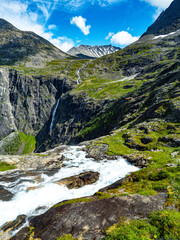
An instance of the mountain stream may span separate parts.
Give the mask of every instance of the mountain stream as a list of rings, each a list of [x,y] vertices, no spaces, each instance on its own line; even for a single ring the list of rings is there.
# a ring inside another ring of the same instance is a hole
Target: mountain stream
[[[76,146],[72,146],[63,151],[63,155],[66,157],[63,163],[63,167],[55,171],[51,170],[49,173],[45,170],[37,171],[36,174],[29,174],[18,171],[6,174],[0,174],[0,186],[12,194],[12,198],[10,199],[0,200],[0,226],[7,222],[15,219],[19,215],[25,214],[27,217],[27,222],[29,217],[42,214],[55,204],[61,201],[76,198],[92,195],[100,189],[115,182],[129,173],[138,170],[138,168],[130,164],[123,158],[119,157],[115,160],[109,160],[105,159],[100,161],[97,161],[91,158],[86,158],[86,152],[82,150],[82,147]],[[85,172],[86,171],[95,171],[100,173],[99,179],[96,183],[82,187],[78,189],[69,189],[65,186],[61,185],[61,186],[56,183],[58,180]]]

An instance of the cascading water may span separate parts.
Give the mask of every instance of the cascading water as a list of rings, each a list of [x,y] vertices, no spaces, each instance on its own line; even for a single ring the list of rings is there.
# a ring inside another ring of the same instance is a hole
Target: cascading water
[[[59,106],[60,98],[59,98],[56,103],[55,107],[52,114],[52,117],[49,130],[51,132],[53,128],[54,124],[55,117],[58,106]]]
[[[77,74],[78,78],[77,79],[77,86],[80,82],[81,76],[80,75],[80,71],[87,66],[88,62],[87,62],[81,66],[82,67],[78,69]]]
[[[52,114],[52,117],[49,129],[50,133],[52,131],[54,124],[55,117],[58,106],[59,106],[60,100],[61,97],[57,100],[57,101]],[[62,91],[61,95],[63,94],[64,88],[64,82],[63,80],[62,87]]]
[[[17,172],[10,182],[8,174],[7,176],[0,177],[0,185],[5,189],[13,194],[12,200],[0,201],[0,226],[4,224],[5,222],[13,220],[19,215],[23,214],[27,215],[27,218],[32,216],[41,214],[47,210],[53,205],[61,201],[91,195],[98,191],[101,188],[113,183],[126,175],[130,172],[137,171],[137,167],[130,165],[127,161],[120,157],[115,160],[109,160],[105,159],[100,161],[97,161],[91,158],[85,158],[86,153],[80,149],[83,147],[70,147],[63,152],[63,153],[67,160],[63,161],[63,167],[51,176],[47,175],[47,171],[41,172],[39,176],[24,175]],[[59,185],[56,182],[61,179],[81,173],[85,171],[95,171],[100,173],[99,179],[96,183],[82,187],[78,189],[69,189],[65,186]]]

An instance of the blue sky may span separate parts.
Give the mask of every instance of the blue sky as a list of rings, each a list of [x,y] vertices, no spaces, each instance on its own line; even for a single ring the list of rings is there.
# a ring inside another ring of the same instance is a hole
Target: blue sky
[[[96,45],[106,45],[111,44],[116,46],[123,47],[138,39],[154,21],[161,12],[168,7],[173,0],[90,0],[41,0],[0,0],[0,17],[5,19],[21,30],[33,31],[39,35],[45,38],[62,50],[66,51],[73,47],[81,44]]]

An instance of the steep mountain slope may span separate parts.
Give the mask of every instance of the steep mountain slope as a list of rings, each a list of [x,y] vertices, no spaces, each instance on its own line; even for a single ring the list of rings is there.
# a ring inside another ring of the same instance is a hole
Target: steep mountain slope
[[[70,55],[75,56],[81,58],[98,58],[103,56],[109,54],[113,53],[121,49],[119,47],[115,47],[111,45],[97,46],[81,45],[78,47],[74,47],[67,52]]]
[[[149,34],[158,35],[163,35],[171,33],[169,32],[174,32],[180,29],[180,1],[178,0],[174,0],[171,4],[166,10],[162,12],[158,18],[147,30],[142,36],[151,35]]]
[[[66,58],[69,56],[64,53],[49,42],[41,37],[32,32],[27,32],[19,30],[9,23],[3,19],[0,19],[0,65],[6,65],[13,64],[21,61],[26,63],[26,66],[31,66],[42,67],[46,61],[50,61],[50,60],[59,58],[60,59]]]

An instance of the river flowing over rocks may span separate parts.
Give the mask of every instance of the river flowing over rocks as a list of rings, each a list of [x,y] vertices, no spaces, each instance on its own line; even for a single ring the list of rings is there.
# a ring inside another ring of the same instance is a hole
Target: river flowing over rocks
[[[138,170],[138,168],[129,164],[126,160],[119,156],[116,160],[108,160],[106,159],[98,161],[91,158],[86,158],[86,152],[82,150],[82,146],[67,147],[63,153],[65,159],[60,169],[42,170],[43,169],[24,171],[13,171],[10,173],[0,175],[0,182],[2,197],[0,200],[0,227],[7,222],[16,219],[20,215],[26,215],[26,225],[28,222],[29,217],[41,214],[48,210],[51,207],[58,202],[65,200],[92,195],[100,189],[115,182],[129,173]],[[77,189],[68,189],[64,184],[57,184],[62,179],[77,175],[89,171],[91,171],[99,173],[99,180],[92,184],[91,183]]]

